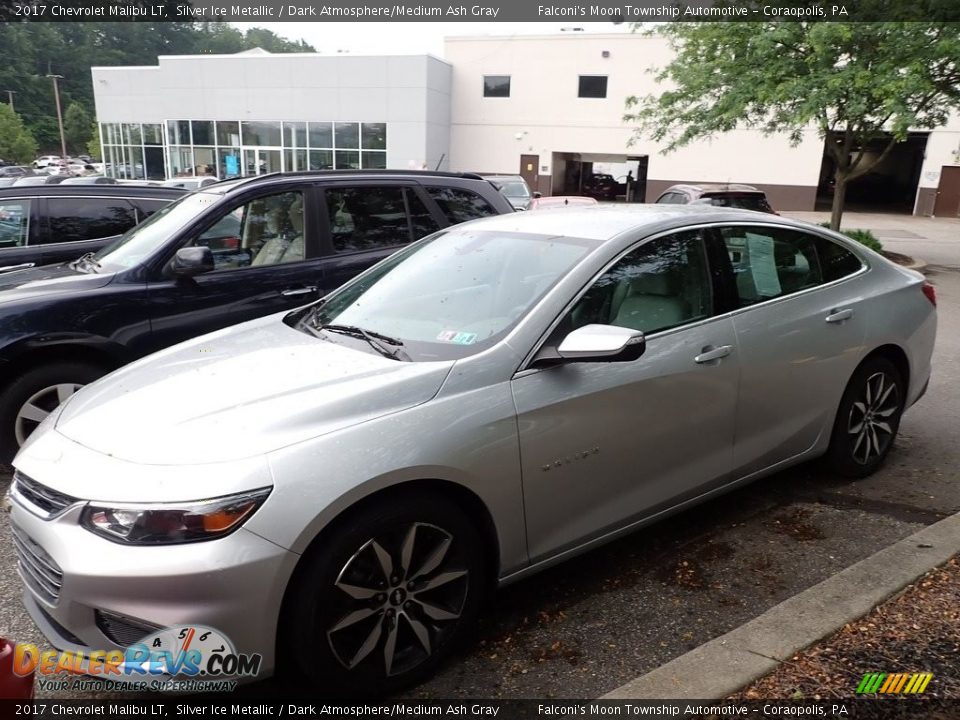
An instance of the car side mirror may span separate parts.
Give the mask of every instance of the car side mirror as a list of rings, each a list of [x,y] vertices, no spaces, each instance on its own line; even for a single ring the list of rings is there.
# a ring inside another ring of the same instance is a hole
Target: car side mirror
[[[579,328],[569,333],[558,346],[556,351],[561,360],[569,362],[610,362],[631,361],[640,357],[645,350],[645,338],[642,331],[611,325],[591,324]]]
[[[542,193],[538,191],[534,191],[533,194],[533,198],[538,199],[542,197]]]
[[[175,277],[191,277],[209,272],[215,269],[214,257],[210,248],[205,246],[179,248],[169,265],[169,273]]]

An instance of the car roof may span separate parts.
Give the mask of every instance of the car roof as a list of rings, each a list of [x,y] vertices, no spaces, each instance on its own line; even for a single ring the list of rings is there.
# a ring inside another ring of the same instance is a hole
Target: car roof
[[[93,184],[89,185],[75,184],[65,185],[61,184],[48,185],[27,185],[0,187],[0,198],[29,196],[34,197],[80,196],[105,197],[133,197],[165,199],[175,199],[187,193],[184,189],[155,186],[128,186],[117,184]]]
[[[663,192],[684,192],[696,195],[721,193],[726,192],[749,193],[763,194],[763,191],[757,189],[756,187],[744,184],[730,183],[725,184],[678,184],[670,187]]]
[[[597,204],[590,206],[571,206],[547,212],[521,212],[478,219],[457,227],[465,229],[525,233],[561,237],[573,237],[597,241],[599,245],[627,233],[651,234],[700,223],[706,224],[723,222],[775,224],[811,230],[809,224],[765,213],[706,205],[643,204],[611,205]]]

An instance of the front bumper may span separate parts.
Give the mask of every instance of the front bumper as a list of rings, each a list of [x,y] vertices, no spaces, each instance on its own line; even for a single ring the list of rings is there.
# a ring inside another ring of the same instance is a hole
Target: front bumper
[[[156,547],[124,546],[94,535],[78,524],[83,505],[74,505],[63,514],[47,521],[15,499],[8,517],[18,538],[27,540],[35,558],[18,551],[18,570],[26,588],[24,603],[33,620],[57,649],[78,652],[125,649],[106,634],[97,620],[97,610],[160,628],[201,624],[218,630],[232,641],[236,652],[262,655],[258,678],[271,674],[275,666],[276,630],[284,591],[299,557],[243,528],[223,538],[206,542]],[[60,572],[60,588],[38,585],[36,575],[23,565],[42,558]]]

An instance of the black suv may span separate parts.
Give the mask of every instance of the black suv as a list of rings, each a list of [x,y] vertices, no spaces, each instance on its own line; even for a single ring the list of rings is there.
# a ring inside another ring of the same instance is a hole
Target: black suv
[[[0,188],[0,273],[18,269],[73,260],[88,252],[97,251],[137,224],[186,193],[180,189],[126,186],[37,185]]]
[[[380,170],[267,175],[218,183],[191,193],[163,209],[106,248],[68,263],[0,274],[0,462],[9,462],[22,442],[54,407],[79,387],[136,358],[204,333],[312,302],[406,244],[452,224],[514,210],[494,186],[478,175]]]

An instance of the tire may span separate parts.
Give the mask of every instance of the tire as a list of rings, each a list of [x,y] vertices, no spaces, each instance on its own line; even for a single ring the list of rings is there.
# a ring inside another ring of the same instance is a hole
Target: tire
[[[474,628],[487,584],[481,538],[474,524],[458,506],[432,495],[417,493],[364,508],[340,522],[305,555],[288,591],[280,627],[279,656],[289,662],[287,681],[307,684],[304,690],[340,697],[372,696],[395,692],[428,678]]]
[[[69,394],[101,377],[106,371],[102,368],[88,363],[72,362],[60,362],[42,365],[22,374],[0,391],[0,462],[11,463],[22,442],[39,423],[39,412],[32,413],[34,420],[20,414],[28,403],[39,410],[49,413]]]
[[[827,467],[838,475],[850,478],[861,478],[869,476],[879,468],[894,444],[903,412],[906,393],[905,384],[900,372],[890,360],[880,356],[866,359],[856,370],[850,380],[842,398],[835,421],[830,444],[825,457]]]

